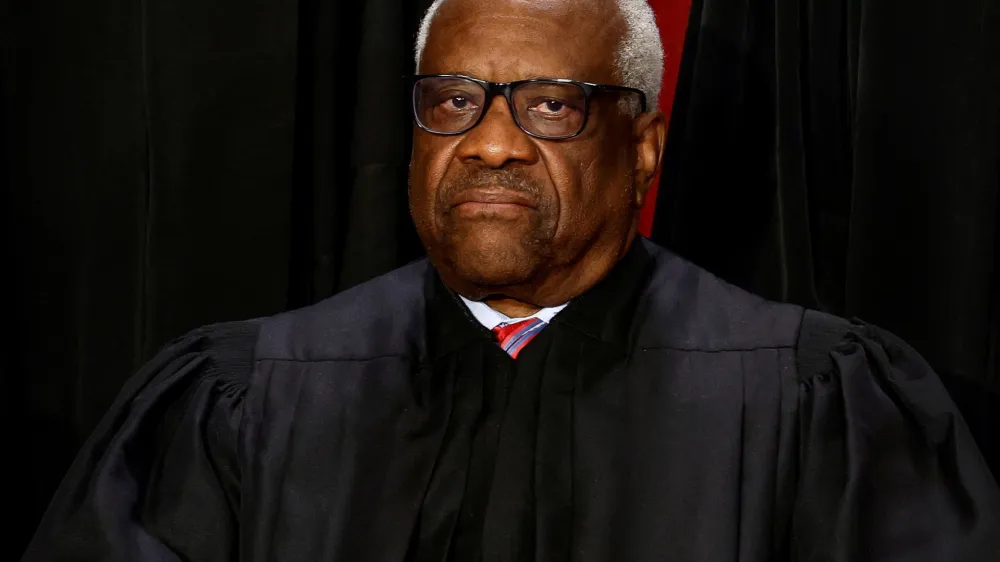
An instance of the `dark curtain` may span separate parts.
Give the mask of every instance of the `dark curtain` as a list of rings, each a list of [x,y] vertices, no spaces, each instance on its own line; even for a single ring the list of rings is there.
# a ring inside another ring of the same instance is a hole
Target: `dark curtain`
[[[136,1],[0,0],[2,165],[5,250],[2,276],[11,282],[4,314],[13,334],[4,338],[3,361],[4,456],[7,520],[0,559],[17,558],[71,459],[127,377],[159,347],[197,325],[271,314],[312,302],[419,257],[420,249],[405,206],[410,130],[404,75],[413,73],[412,46],[418,21],[430,1],[372,0],[349,2],[310,0]]]
[[[1000,299],[1000,3],[995,0],[914,1],[812,0],[694,0],[670,131],[653,237],[732,282],[768,296],[871,321],[898,333],[919,350],[945,379],[995,471],[1000,474],[1000,369],[997,360]]]

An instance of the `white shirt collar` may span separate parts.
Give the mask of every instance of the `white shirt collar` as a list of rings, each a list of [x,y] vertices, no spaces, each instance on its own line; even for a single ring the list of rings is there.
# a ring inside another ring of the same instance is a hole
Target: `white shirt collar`
[[[536,318],[550,324],[552,319],[568,305],[568,303],[556,307],[544,308],[529,317],[521,318],[511,318],[495,310],[482,302],[469,300],[459,295],[462,300],[473,315],[481,324],[489,330],[491,330],[501,324],[509,324],[532,318]]]

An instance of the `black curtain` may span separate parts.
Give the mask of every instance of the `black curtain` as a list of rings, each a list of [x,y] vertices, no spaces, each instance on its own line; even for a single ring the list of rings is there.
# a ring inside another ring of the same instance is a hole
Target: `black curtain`
[[[1000,324],[1000,3],[995,0],[914,1],[814,0],[694,0],[670,131],[653,237],[726,279],[764,295],[871,321],[899,334],[925,356],[946,381],[996,473],[1000,475],[1000,366],[997,359]]]
[[[125,379],[166,341],[202,324],[264,315],[313,302],[407,262],[421,254],[404,202],[410,130],[403,76],[412,71],[412,48],[417,22],[430,0],[253,0],[249,2],[0,0],[0,172],[4,242],[3,277],[9,285],[0,356],[8,505],[16,506],[0,556],[17,558],[64,470]],[[770,296],[866,317],[906,336],[950,379],[969,382],[967,415],[983,407],[979,438],[986,443],[989,419],[980,389],[997,383],[996,354],[998,167],[997,10],[989,1],[893,3],[704,0],[695,2],[671,130],[655,238],[733,281]]]
[[[430,1],[372,0],[349,2],[310,0],[134,1],[0,0],[2,169],[4,183],[5,253],[3,278],[13,281],[4,315],[12,333],[4,339],[3,411],[10,422],[4,424],[5,505],[18,507],[3,533],[2,559],[17,558],[72,457],[115,396],[124,380],[163,343],[201,324],[266,315],[310,303],[418,257],[421,251],[405,205],[410,131],[404,76],[413,72],[412,46],[420,16]]]

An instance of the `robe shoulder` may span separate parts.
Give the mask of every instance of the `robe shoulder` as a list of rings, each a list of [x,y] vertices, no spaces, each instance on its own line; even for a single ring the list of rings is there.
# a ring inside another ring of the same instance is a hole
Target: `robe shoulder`
[[[415,343],[423,341],[425,329],[425,290],[432,271],[430,263],[426,259],[420,260],[331,297],[314,305],[266,319],[262,324],[255,356],[261,360],[303,361],[354,361],[414,354]]]
[[[237,550],[240,470],[239,439],[244,400],[253,368],[253,353],[259,327],[257,320],[202,327],[168,344],[126,383],[113,405],[83,447],[57,491],[23,559],[27,561],[60,560],[179,560],[175,552],[184,552],[188,559],[224,560]]]
[[[638,349],[668,349],[674,354],[736,354],[744,365],[765,365],[753,357],[764,353],[792,358],[778,370],[782,388],[794,389],[779,401],[792,414],[787,430],[793,437],[795,487],[788,546],[790,559],[805,561],[918,560],[1000,561],[1000,490],[962,417],[936,373],[916,351],[895,335],[874,325],[844,319],[793,305],[769,301],[735,286],[655,245],[646,243],[655,263],[647,289],[637,309]],[[741,373],[732,370],[730,383],[772,377],[769,371],[759,368]],[[760,404],[748,403],[743,406],[754,412]]]
[[[796,351],[796,370],[799,386],[799,488],[796,503],[792,547],[798,560],[947,560],[1000,561],[1000,490],[958,409],[935,372],[917,352],[894,334],[861,321],[849,321],[816,311],[805,312]]]
[[[654,260],[647,286],[637,308],[637,347],[644,349],[672,349],[697,352],[734,352],[795,347],[804,309],[796,305],[770,301],[725,281],[704,269],[648,241],[642,240]]]

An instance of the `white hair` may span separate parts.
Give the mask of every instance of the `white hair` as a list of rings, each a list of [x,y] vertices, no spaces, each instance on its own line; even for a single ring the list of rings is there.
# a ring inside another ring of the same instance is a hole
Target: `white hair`
[[[656,108],[662,83],[664,60],[664,52],[654,13],[646,0],[614,0],[625,24],[625,32],[618,47],[614,63],[614,68],[622,85],[640,90],[645,94],[648,108]],[[418,70],[430,33],[431,25],[436,14],[446,0],[435,0],[426,13],[422,21],[417,38],[415,52],[415,60]],[[623,108],[626,112],[634,115],[638,113],[638,107],[624,100]]]

